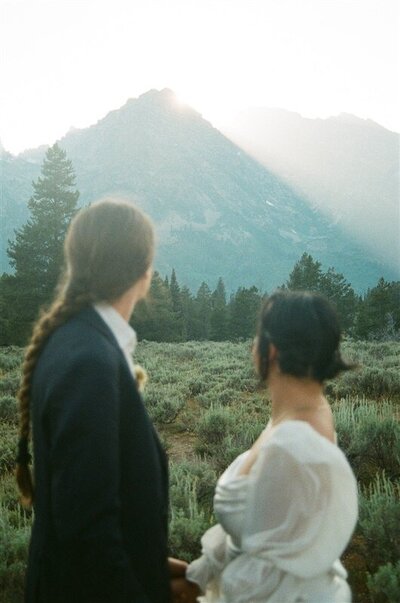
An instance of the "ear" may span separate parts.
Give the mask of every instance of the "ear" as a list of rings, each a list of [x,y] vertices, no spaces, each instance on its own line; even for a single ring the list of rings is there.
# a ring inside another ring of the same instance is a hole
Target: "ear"
[[[278,356],[278,351],[275,345],[271,343],[269,346],[269,361],[270,363],[276,361]]]
[[[146,271],[143,276],[144,280],[150,284],[152,279],[153,273],[153,268],[151,265]]]
[[[153,270],[150,266],[135,284],[136,290],[138,295],[137,300],[138,301],[146,297],[151,285],[152,275],[153,277]]]

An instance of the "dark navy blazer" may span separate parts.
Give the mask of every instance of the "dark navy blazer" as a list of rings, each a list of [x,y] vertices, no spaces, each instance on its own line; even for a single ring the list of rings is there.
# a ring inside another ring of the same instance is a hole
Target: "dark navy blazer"
[[[59,328],[51,335],[40,356],[34,372],[31,403],[35,471],[35,516],[30,547],[27,577],[26,603],[167,603],[170,599],[167,557],[168,483],[166,457],[143,403],[123,353],[109,328],[93,308],[84,310]]]

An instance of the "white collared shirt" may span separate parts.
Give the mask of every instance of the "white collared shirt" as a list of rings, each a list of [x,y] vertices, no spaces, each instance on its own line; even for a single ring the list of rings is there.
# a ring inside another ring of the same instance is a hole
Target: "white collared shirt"
[[[132,356],[137,344],[137,336],[135,331],[113,306],[106,302],[100,302],[93,305],[94,308],[110,329],[116,339],[119,346],[123,352],[127,361],[129,367],[133,375],[135,374]]]

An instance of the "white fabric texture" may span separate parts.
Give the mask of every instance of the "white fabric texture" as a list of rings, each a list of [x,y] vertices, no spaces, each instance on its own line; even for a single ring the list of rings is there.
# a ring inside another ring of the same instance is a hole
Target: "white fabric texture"
[[[199,601],[209,603],[350,603],[351,593],[346,581],[347,574],[339,559],[350,539],[357,520],[358,509],[356,480],[345,456],[338,447],[319,434],[306,421],[285,421],[268,434],[248,475],[237,475],[248,452],[240,455],[223,474],[217,484],[214,500],[214,510],[219,523],[206,532],[202,539],[202,556],[189,565],[186,578],[197,583],[205,594]]]
[[[132,355],[137,345],[137,336],[135,331],[129,324],[112,305],[106,302],[99,302],[93,305],[94,308],[112,332],[119,346],[123,352],[129,367],[135,377],[134,364],[132,359]]]

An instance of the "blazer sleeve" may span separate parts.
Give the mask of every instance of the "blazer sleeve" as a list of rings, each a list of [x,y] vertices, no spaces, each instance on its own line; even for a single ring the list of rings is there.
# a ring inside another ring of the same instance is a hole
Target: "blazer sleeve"
[[[77,569],[80,581],[80,587],[89,600],[122,603],[150,603],[140,585],[124,548],[120,525],[120,504],[119,491],[120,479],[119,412],[120,408],[119,387],[119,359],[117,355],[96,353],[79,354],[57,380],[50,395],[50,436],[51,498],[52,520],[58,540],[69,559]]]

